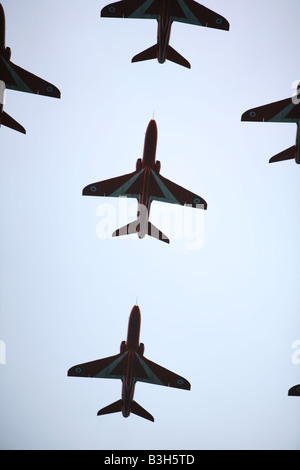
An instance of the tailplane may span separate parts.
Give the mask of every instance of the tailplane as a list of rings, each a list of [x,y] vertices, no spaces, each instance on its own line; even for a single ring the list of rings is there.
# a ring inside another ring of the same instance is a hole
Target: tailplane
[[[116,230],[112,235],[114,237],[133,234],[138,234],[140,229],[140,224],[138,219],[136,219],[136,220]],[[166,235],[152,224],[152,223],[148,221],[148,230],[146,234],[152,237],[162,241],[169,244],[171,242],[170,241]]]
[[[158,54],[158,48],[157,44],[153,46],[152,46],[149,48],[138,54],[132,58],[132,62],[137,62],[141,61],[154,59],[157,58]]]
[[[158,58],[158,46],[157,44],[149,48],[138,54],[132,58],[132,62],[136,62],[154,59]],[[191,68],[191,66],[189,62],[174,49],[170,46],[167,47],[166,59],[185,67],[190,68]]]
[[[139,229],[139,222],[140,221],[136,220],[118,229],[114,232],[113,232],[112,236],[115,237],[126,235],[128,235],[138,233]]]
[[[269,162],[270,163],[288,160],[290,159],[294,159],[295,157],[296,150],[296,146],[293,146],[281,152],[270,159]]]
[[[122,400],[119,400],[105,407],[98,411],[97,415],[99,416],[102,415],[109,414],[122,411]]]
[[[170,242],[170,241],[167,236],[150,222],[148,220],[148,235],[153,237],[164,242],[169,244]]]
[[[168,46],[167,50],[167,54],[166,58],[171,61],[185,67],[190,68],[191,68],[191,66],[189,62],[174,49],[170,46]]]
[[[1,118],[1,125],[3,125],[19,132],[26,134],[26,130],[21,125],[5,112],[3,110]]]
[[[108,414],[110,414],[123,411],[122,410],[122,400],[119,400],[105,407],[98,411],[97,416]],[[130,409],[131,412],[143,418],[151,421],[154,422],[154,420],[153,416],[149,413],[137,403],[133,400]]]
[[[134,401],[132,401],[131,408],[131,412],[141,417],[151,421],[154,422],[154,419],[152,415],[143,408],[137,403]]]

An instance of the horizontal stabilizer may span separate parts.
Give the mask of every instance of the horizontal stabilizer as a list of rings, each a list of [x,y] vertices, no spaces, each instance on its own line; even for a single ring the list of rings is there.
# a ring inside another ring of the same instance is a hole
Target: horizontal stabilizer
[[[111,235],[114,237],[122,236],[125,235],[136,234],[139,230],[139,221],[137,220],[133,221],[128,224],[119,229],[118,229]]]
[[[139,221],[137,218],[136,220],[116,230],[112,235],[113,237],[117,237],[119,236],[135,234],[139,233],[140,227]],[[148,230],[146,234],[152,237],[162,241],[169,244],[171,242],[170,241],[167,236],[152,224],[148,220]]]
[[[296,158],[295,157],[296,148],[297,147],[293,146],[276,155],[269,160],[269,163],[283,161]]]
[[[5,112],[3,110],[1,118],[1,124],[12,129],[22,133],[25,134],[26,134],[26,130],[21,125]]]
[[[153,237],[164,242],[169,244],[170,242],[170,241],[167,236],[152,224],[148,220],[148,235]]]
[[[137,403],[134,401],[133,400],[131,406],[130,411],[133,413],[141,417],[151,421],[154,422],[154,420],[153,416],[149,413]]]
[[[132,62],[136,62],[141,61],[155,59],[158,57],[158,48],[157,44],[132,57]],[[168,46],[167,50],[166,59],[167,59],[182,66],[189,68],[191,68],[191,66],[189,62],[174,49],[170,46]]]
[[[156,59],[158,54],[158,48],[157,44],[153,46],[152,46],[149,48],[138,54],[132,58],[132,62],[136,62],[154,59]]]
[[[191,66],[189,62],[174,49],[170,46],[169,47],[168,45],[166,58],[171,61],[185,67],[190,68],[191,68]]]
[[[97,416],[103,415],[105,414],[109,414],[122,411],[122,400],[119,400],[109,405],[98,411]]]

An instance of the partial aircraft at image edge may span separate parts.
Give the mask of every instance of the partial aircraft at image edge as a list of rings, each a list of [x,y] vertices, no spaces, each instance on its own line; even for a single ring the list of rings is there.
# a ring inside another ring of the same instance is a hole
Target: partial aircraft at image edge
[[[133,57],[132,62],[145,61],[143,60],[157,59],[161,64],[168,60],[172,61],[184,67],[191,68],[190,63],[169,45],[172,24],[174,21],[223,30],[229,30],[230,26],[227,20],[220,15],[192,0],[124,0],[105,6],[101,12],[101,17],[122,18],[156,19],[158,23],[157,42],[158,43]]]
[[[297,164],[300,164],[300,135],[299,131],[300,119],[300,82],[297,88],[297,94],[293,97],[282,100],[256,108],[250,109],[243,114],[241,119],[242,121],[263,122],[296,123],[297,126],[296,141],[295,145],[281,152],[270,159],[269,162],[270,163],[294,159]]]
[[[295,386],[290,389],[289,388],[288,395],[291,396],[300,396],[300,384],[299,384]]]
[[[149,123],[146,132],[144,147],[143,159],[139,158],[136,163],[136,170],[132,173],[88,185],[83,190],[83,195],[90,196],[125,197],[134,198],[138,199],[138,204],[137,219],[114,232],[113,236],[127,235],[137,233],[139,238],[144,238],[146,234],[166,243],[170,242],[167,236],[165,235],[149,221],[150,207],[153,201],[157,201],[189,206],[195,208],[207,210],[207,203],[203,198],[185,189],[160,175],[160,162],[155,160],[156,155],[157,137],[157,125],[153,118]]]
[[[130,314],[128,326],[127,341],[122,341],[119,354],[102,359],[77,365],[69,369],[68,376],[98,378],[121,379],[122,383],[122,399],[115,402],[98,411],[97,416],[118,412],[122,412],[123,417],[128,417],[131,412],[141,417],[154,422],[153,416],[133,400],[135,385],[138,381],[181,389],[190,390],[191,386],[189,382],[184,378],[143,357],[144,351],[144,344],[139,342],[141,316],[139,307],[136,304],[132,309]]]
[[[34,75],[11,62],[11,49],[5,46],[5,14],[2,4],[0,4],[0,94],[0,124],[25,134],[27,133],[24,128],[3,110],[4,93],[5,89],[9,89],[19,91],[42,95],[51,97],[60,98],[60,91],[52,84]]]

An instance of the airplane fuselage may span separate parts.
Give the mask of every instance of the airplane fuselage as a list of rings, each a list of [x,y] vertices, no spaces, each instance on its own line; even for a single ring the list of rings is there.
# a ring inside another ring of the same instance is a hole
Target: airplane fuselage
[[[158,50],[158,62],[162,64],[166,61],[167,49],[169,44],[171,31],[172,21],[170,15],[170,0],[165,0],[162,5],[162,11],[158,21],[158,32],[157,36]]]
[[[126,371],[124,379],[122,385],[122,413],[124,417],[128,417],[130,414],[130,410],[133,399],[135,386],[136,382],[134,376],[134,367],[135,355],[138,350],[139,343],[140,329],[141,318],[139,306],[135,305],[132,310],[129,319],[126,347],[128,351],[127,356]]]
[[[151,120],[148,125],[146,132],[144,145],[144,149],[142,162],[142,166],[144,169],[143,177],[144,179],[143,184],[143,188],[138,203],[138,212],[137,214],[139,222],[139,229],[138,234],[139,238],[144,238],[146,233],[147,233],[151,202],[152,202],[149,197],[149,187],[151,175],[151,170],[155,167],[155,162],[157,143],[157,128],[155,120]]]

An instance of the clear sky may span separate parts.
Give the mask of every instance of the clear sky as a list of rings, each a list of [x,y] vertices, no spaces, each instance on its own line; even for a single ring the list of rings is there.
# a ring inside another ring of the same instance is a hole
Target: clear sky
[[[100,10],[108,3],[94,0],[1,0],[6,14],[6,44],[13,50],[11,61],[56,85],[62,92],[61,100],[7,90],[5,110],[27,129],[26,137],[2,126],[1,130],[0,214],[1,220],[0,251],[0,341],[6,348],[5,364],[0,364],[0,448],[10,449],[300,449],[300,399],[286,396],[289,388],[300,382],[300,366],[295,345],[300,338],[299,243],[300,168],[292,161],[269,165],[269,158],[295,143],[296,125],[240,122],[241,114],[248,109],[292,96],[299,80],[299,0],[206,0],[204,5],[226,17],[232,26],[230,32],[173,23],[170,44],[192,64],[191,71],[170,62],[161,65],[156,61],[131,64],[131,58],[156,42],[157,26],[155,20],[100,19]],[[171,240],[170,246],[151,238],[111,238],[112,231],[135,218],[136,201],[126,204],[112,198],[83,198],[81,191],[87,184],[134,171],[136,159],[142,156],[145,130],[154,113],[158,128],[157,158],[161,161],[161,174],[207,200],[208,210],[197,220],[192,209],[154,203],[150,218]],[[125,420],[120,413],[97,418],[97,410],[121,398],[121,381],[67,378],[67,370],[73,365],[117,354],[122,340],[126,338],[129,313],[137,298],[142,314],[141,337],[147,358],[187,378],[192,387],[190,392],[140,383],[136,385],[135,400],[155,417],[154,424],[134,415]],[[193,221],[190,229],[182,230],[183,220]]]

